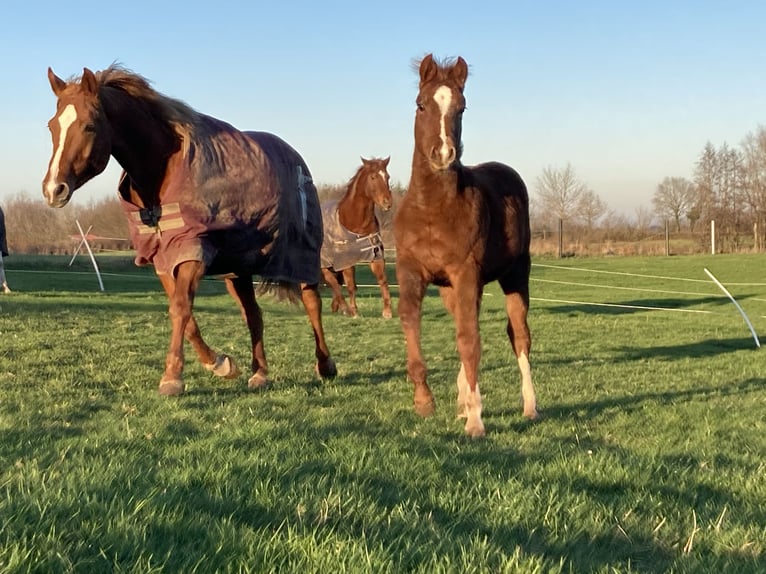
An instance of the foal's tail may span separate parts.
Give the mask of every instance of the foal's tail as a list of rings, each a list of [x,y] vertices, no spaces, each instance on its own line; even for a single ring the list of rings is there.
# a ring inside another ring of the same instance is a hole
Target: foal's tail
[[[256,292],[257,296],[265,295],[273,298],[280,302],[287,302],[293,304],[301,302],[301,289],[299,284],[286,281],[263,280],[257,283]]]

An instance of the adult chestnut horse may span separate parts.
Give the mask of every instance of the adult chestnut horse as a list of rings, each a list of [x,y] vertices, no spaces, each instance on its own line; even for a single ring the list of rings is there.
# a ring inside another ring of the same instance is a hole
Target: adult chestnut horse
[[[111,154],[124,169],[118,195],[127,217],[138,264],[153,264],[168,298],[172,330],[164,370],[158,387],[161,395],[183,394],[184,338],[190,342],[205,368],[220,376],[234,378],[239,372],[231,357],[214,352],[204,341],[192,312],[197,285],[205,274],[225,276],[227,291],[237,300],[249,330],[252,346],[252,373],[247,386],[255,389],[267,383],[268,369],[264,348],[262,315],[253,291],[253,274],[257,274],[283,294],[299,291],[314,332],[318,373],[325,378],[337,374],[326,343],[321,320],[321,300],[318,291],[322,229],[319,201],[306,164],[295,150],[276,136],[261,132],[240,132],[227,123],[197,112],[183,103],[156,92],[144,78],[116,65],[95,74],[85,67],[81,78],[66,82],[48,69],[49,82],[58,100],[55,114],[49,123],[54,149],[43,184],[43,195],[51,207],[65,207],[75,190],[104,170]]]
[[[322,207],[324,230],[324,238],[321,255],[323,278],[333,291],[332,308],[333,312],[340,310],[357,318],[355,264],[368,263],[379,285],[383,301],[382,316],[389,320],[392,316],[390,292],[385,269],[384,247],[375,210],[376,205],[385,211],[391,209],[392,201],[387,168],[390,158],[383,159],[375,158],[369,159],[361,158],[362,165],[348,183],[344,194],[340,200],[325,202]],[[340,279],[345,283],[348,291],[349,303],[344,300]]]
[[[457,378],[458,396],[458,415],[466,418],[465,432],[472,437],[484,436],[485,430],[481,417],[482,403],[478,383],[478,375],[481,351],[478,316],[484,284],[497,279],[504,293],[508,319],[507,333],[517,358],[520,371],[524,414],[533,419],[538,416],[529,360],[531,340],[527,319],[529,300],[528,285],[531,263],[529,251],[530,235],[527,190],[521,177],[511,167],[494,162],[468,167],[461,164],[462,144],[461,140],[462,120],[465,104],[464,89],[468,73],[467,63],[462,59],[440,64],[429,54],[419,64],[419,89],[415,122],[415,143],[410,184],[393,221],[397,252],[396,271],[400,290],[398,311],[406,339],[408,376],[414,384],[414,404],[416,412],[424,417],[432,414],[435,408],[433,396],[426,382],[427,372],[420,345],[422,301],[428,284],[437,284],[444,304],[455,320],[457,345],[462,367]]]

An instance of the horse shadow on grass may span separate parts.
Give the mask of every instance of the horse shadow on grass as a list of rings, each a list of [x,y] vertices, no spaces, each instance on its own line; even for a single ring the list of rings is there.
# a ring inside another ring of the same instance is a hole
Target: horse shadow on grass
[[[162,525],[151,525],[148,539],[153,553],[160,555],[186,547],[195,536],[200,546],[189,546],[191,562],[202,559],[205,545],[216,543],[209,531],[197,530],[196,525],[229,521],[238,529],[269,536],[287,536],[287,531],[312,536],[319,540],[337,540],[353,546],[358,544],[360,532],[364,532],[365,546],[376,549],[377,559],[383,560],[396,571],[416,571],[433,566],[433,551],[459,562],[464,550],[472,548],[477,540],[482,540],[486,559],[490,564],[500,556],[510,557],[519,552],[546,560],[550,564],[568,564],[577,572],[595,571],[612,564],[641,564],[644,572],[664,572],[674,559],[671,553],[649,536],[634,535],[630,538],[606,532],[595,535],[582,532],[563,537],[544,526],[529,526],[516,522],[497,524],[491,522],[480,512],[463,512],[462,506],[428,493],[439,486],[412,482],[405,474],[362,466],[355,469],[326,460],[314,453],[298,465],[283,465],[268,458],[256,466],[246,458],[233,463],[227,471],[229,485],[252,484],[255,476],[269,477],[269,503],[261,503],[251,490],[228,489],[226,498],[196,479],[172,486],[172,491],[155,501],[193,529],[163,529]],[[300,420],[279,431],[310,436],[335,436],[351,434],[374,445],[376,438],[387,437],[384,443],[395,438],[397,448],[409,453],[419,461],[438,461],[442,480],[470,483],[470,469],[478,466],[494,474],[515,476],[524,465],[544,463],[554,453],[541,453],[528,458],[506,450],[499,454],[490,443],[467,442],[461,449],[454,449],[454,437],[408,438],[382,424],[361,418],[340,423],[332,421],[314,423]],[[343,493],[354,493],[352,497],[375,507],[375,513],[335,512],[323,513],[322,500],[329,501]],[[235,451],[252,452],[254,445],[245,438],[240,443],[230,445]],[[290,549],[286,547],[282,559],[300,559],[300,554],[290,557]],[[592,496],[599,500],[610,495],[594,490]],[[296,507],[306,492],[315,493]],[[475,491],[469,487],[470,496],[478,496],[482,487]],[[589,485],[574,486],[574,490],[589,489]],[[424,553],[413,548],[431,548]],[[489,502],[478,500],[479,507]]]
[[[724,385],[709,385],[692,389],[657,391],[650,391],[631,395],[611,396],[605,399],[548,405],[541,412],[542,420],[551,419],[563,420],[570,419],[591,419],[613,411],[623,414],[643,410],[648,403],[655,403],[665,405],[702,399],[710,395],[721,396],[736,396],[763,391],[766,380],[753,378]],[[486,411],[485,418],[491,421],[492,417],[510,416],[518,411],[508,409],[499,411]]]
[[[686,358],[706,358],[744,350],[758,350],[753,338],[741,337],[743,338],[715,339],[708,339],[691,343],[676,345],[660,345],[642,348],[626,347],[617,348],[616,352],[620,355],[614,361],[638,361],[647,359],[676,360]]]

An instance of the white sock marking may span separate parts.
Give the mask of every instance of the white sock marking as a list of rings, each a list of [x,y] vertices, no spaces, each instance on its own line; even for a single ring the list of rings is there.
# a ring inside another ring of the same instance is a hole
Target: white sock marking
[[[536,399],[534,387],[532,381],[530,363],[526,354],[522,352],[517,359],[522,378],[522,395],[524,407],[524,414],[527,416],[536,416]]]
[[[53,190],[57,187],[58,181],[58,174],[60,161],[62,156],[68,130],[77,118],[76,107],[72,104],[68,104],[59,115],[58,120],[60,129],[59,138],[55,149],[55,153],[48,172],[48,178],[46,182],[46,195],[51,199]]]

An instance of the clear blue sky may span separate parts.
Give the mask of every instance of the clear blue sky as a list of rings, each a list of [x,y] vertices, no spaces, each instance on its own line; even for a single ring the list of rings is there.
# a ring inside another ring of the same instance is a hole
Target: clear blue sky
[[[361,156],[391,156],[391,179],[407,185],[411,160],[417,79],[410,62],[431,51],[438,57],[461,55],[472,71],[466,89],[468,109],[464,117],[464,163],[498,160],[515,166],[532,190],[543,168],[571,163],[579,177],[613,208],[629,215],[639,206],[648,206],[657,184],[666,176],[691,177],[695,161],[705,143],[738,145],[744,136],[766,123],[766,3],[689,1],[514,1],[346,1],[144,0],[62,1],[6,0],[0,25],[0,67],[4,81],[0,94],[0,201],[22,191],[41,198],[40,184],[52,149],[46,124],[56,105],[45,74],[49,65],[63,78],[81,74],[84,65],[97,71],[116,61],[150,79],[156,89],[244,129],[272,130],[302,152],[318,183],[344,183],[354,172]],[[113,194],[120,169],[113,159],[107,171],[74,194],[77,203]]]

